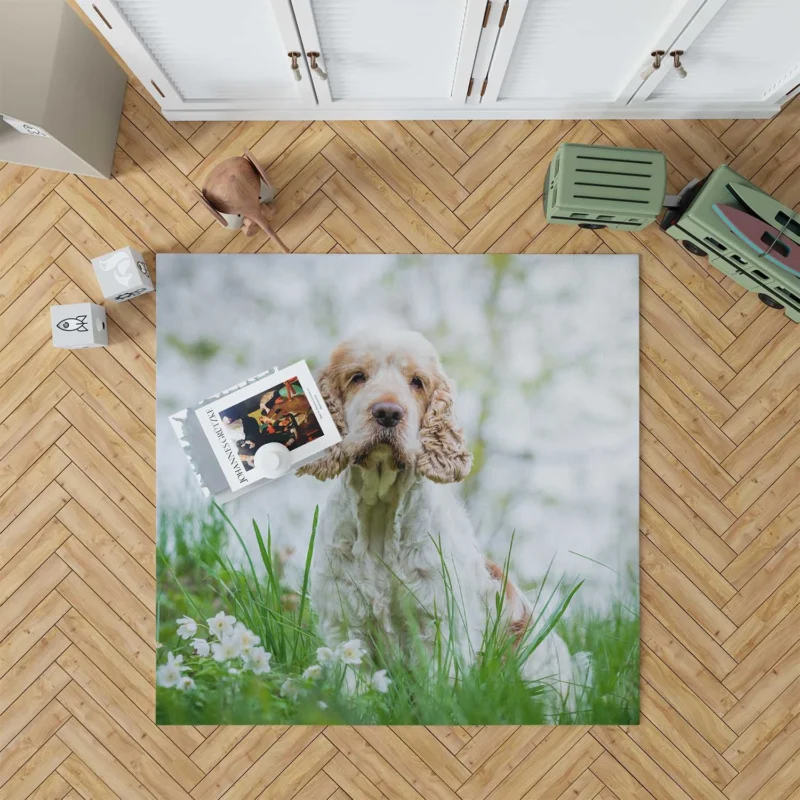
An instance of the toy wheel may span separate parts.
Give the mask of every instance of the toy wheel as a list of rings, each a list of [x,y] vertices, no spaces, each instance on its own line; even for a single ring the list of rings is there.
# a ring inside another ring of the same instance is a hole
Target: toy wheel
[[[699,257],[706,257],[707,253],[692,242],[687,240],[683,240],[682,243],[683,247],[689,252]]]
[[[607,227],[606,225],[594,223],[590,223],[579,223],[577,227],[587,229],[593,230],[596,229],[603,229]]]
[[[780,310],[784,309],[784,306],[776,300],[770,296],[764,293],[759,293],[758,296],[759,300],[768,307]]]

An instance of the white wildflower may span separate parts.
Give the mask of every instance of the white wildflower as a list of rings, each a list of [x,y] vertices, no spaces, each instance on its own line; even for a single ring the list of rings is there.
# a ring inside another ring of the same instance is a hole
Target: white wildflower
[[[247,654],[246,663],[246,667],[252,671],[256,675],[269,673],[271,669],[270,665],[271,653],[265,651],[264,647],[253,647]]]
[[[186,616],[184,616],[177,620],[178,627],[177,631],[177,635],[184,640],[193,637],[197,631],[197,623],[192,619]]]
[[[179,688],[185,691],[189,690],[193,690],[195,687],[195,683],[193,679],[188,676],[183,676],[181,679],[180,686]]]
[[[375,672],[370,679],[371,686],[380,693],[384,694],[388,692],[389,686],[392,682],[390,678],[389,678],[385,669],[382,669]]]
[[[223,662],[238,658],[241,654],[241,647],[237,638],[230,636],[226,636],[219,642],[215,642],[211,644],[211,651],[214,659],[218,662]]]
[[[318,662],[323,666],[335,663],[337,660],[337,655],[331,648],[324,646],[317,649],[316,653]]]
[[[367,652],[361,648],[361,641],[358,639],[354,639],[340,645],[337,649],[338,656],[342,663],[349,665],[356,666],[361,664],[362,658]]]
[[[323,668],[318,664],[309,666],[303,673],[301,678],[305,679],[315,681],[321,677],[323,672]]]
[[[280,689],[280,695],[286,697],[291,700],[296,700],[300,693],[300,689],[297,684],[290,679],[286,679]]]
[[[191,643],[192,646],[196,655],[203,657],[209,656],[210,651],[210,645],[206,639],[198,638],[194,638]]]
[[[187,668],[182,666],[183,655],[175,656],[169,651],[167,663],[159,666],[156,671],[156,682],[158,686],[169,688],[175,688],[179,687],[183,678],[183,671]]]
[[[226,614],[221,610],[218,614],[211,618],[207,619],[207,623],[211,634],[215,635],[220,640],[224,637],[233,633],[236,622],[235,617]]]
[[[320,700],[317,704],[320,709],[325,710],[328,708],[328,704],[324,701]]]
[[[242,654],[246,654],[254,647],[259,644],[260,637],[256,635],[240,622],[237,622],[231,637],[237,640]]]
[[[180,670],[178,667],[171,665],[160,665],[156,671],[156,682],[158,686],[169,688],[174,688],[178,686],[182,678]]]
[[[228,674],[233,675],[237,675],[239,674],[239,670],[235,668],[232,667],[228,669]]]

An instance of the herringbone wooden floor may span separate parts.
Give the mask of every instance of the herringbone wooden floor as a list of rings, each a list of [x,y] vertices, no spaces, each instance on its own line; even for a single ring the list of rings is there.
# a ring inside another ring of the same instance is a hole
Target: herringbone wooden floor
[[[128,87],[112,181],[84,179],[8,164],[0,174],[0,797],[206,800],[252,798],[411,798],[464,800],[534,798],[797,800],[800,791],[800,329],[652,227],[636,234],[546,226],[540,198],[543,174],[557,144],[563,140],[661,148],[669,158],[672,191],[724,161],[793,207],[800,203],[800,100],[772,121],[319,122],[167,123],[135,81]],[[291,248],[305,252],[621,252],[641,255],[641,453],[642,725],[622,728],[157,728],[154,724],[154,296],[108,307],[110,347],[71,352],[51,348],[48,305],[100,298],[88,258],[129,243],[145,252],[152,268],[154,252],[273,251],[271,242],[226,232],[197,204],[195,190],[214,163],[247,147],[266,165],[278,189],[274,225]]]

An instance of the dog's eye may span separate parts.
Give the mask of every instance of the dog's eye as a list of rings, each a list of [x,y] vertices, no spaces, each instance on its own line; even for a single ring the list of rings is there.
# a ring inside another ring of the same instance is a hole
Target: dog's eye
[[[415,389],[421,390],[425,387],[422,380],[419,376],[415,376],[411,379],[410,384]]]
[[[360,384],[365,383],[367,379],[365,374],[362,372],[357,372],[350,377],[350,382],[356,384]]]

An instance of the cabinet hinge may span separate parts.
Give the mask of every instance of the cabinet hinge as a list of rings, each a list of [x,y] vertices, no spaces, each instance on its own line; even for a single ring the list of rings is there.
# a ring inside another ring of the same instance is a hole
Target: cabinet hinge
[[[471,95],[474,83],[474,79],[472,76],[469,81],[468,87],[466,95],[468,97]]]
[[[509,0],[506,1],[502,9],[501,15],[498,28],[502,28],[504,25],[508,11],[509,5]]]
[[[480,97],[483,97],[487,88],[488,80],[488,74],[487,76],[483,82],[480,93]]]
[[[482,23],[482,28],[486,28],[490,14],[491,10],[491,4],[492,6],[491,0],[487,0],[485,11]]]

